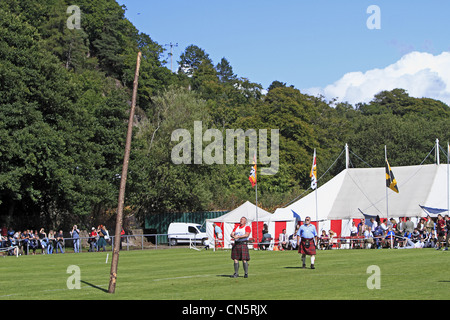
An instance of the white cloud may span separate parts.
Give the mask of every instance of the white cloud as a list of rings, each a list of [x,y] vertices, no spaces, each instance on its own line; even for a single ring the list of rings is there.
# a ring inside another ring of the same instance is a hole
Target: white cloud
[[[406,90],[410,96],[419,98],[424,97],[440,100],[449,105],[450,105],[450,52],[444,52],[436,56],[423,52],[412,52],[405,55],[397,62],[382,69],[373,69],[364,73],[360,72],[351,72],[346,74],[340,79],[334,83],[329,85],[324,88],[315,88],[305,89],[306,93],[314,95],[322,95],[328,100],[336,98],[340,101],[347,101],[352,104],[360,102],[369,102],[373,99],[374,95],[384,90],[391,90],[397,88],[402,88]]]

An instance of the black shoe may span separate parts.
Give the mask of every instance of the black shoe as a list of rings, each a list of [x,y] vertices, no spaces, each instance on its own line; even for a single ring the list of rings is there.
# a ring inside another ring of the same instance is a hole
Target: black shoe
[[[302,266],[302,269],[306,269],[306,265],[304,263]]]
[[[246,274],[245,273],[244,278],[248,278],[248,274]]]
[[[239,275],[235,273],[230,277],[234,278],[238,278]]]
[[[311,269],[315,269],[315,268],[314,264],[311,264]]]

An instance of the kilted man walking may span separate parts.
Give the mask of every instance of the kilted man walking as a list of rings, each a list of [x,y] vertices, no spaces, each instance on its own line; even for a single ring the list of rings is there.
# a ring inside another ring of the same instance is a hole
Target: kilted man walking
[[[250,226],[247,226],[247,220],[244,216],[240,220],[240,224],[235,226],[231,234],[231,238],[235,240],[231,253],[231,259],[234,260],[234,271],[233,277],[236,278],[238,277],[239,265],[239,261],[242,261],[245,273],[244,278],[248,278],[248,262],[250,259],[248,247],[248,240],[251,230]]]
[[[314,265],[315,261],[316,250],[317,236],[317,232],[315,226],[310,223],[310,217],[306,217],[305,222],[299,229],[297,235],[297,243],[299,248],[298,252],[302,255],[302,268],[306,268],[306,255],[311,255],[311,269],[315,269]]]

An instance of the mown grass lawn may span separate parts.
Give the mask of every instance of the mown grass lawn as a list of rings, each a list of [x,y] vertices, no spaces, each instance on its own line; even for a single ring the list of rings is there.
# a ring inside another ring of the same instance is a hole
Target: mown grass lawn
[[[241,263],[241,277],[235,279],[229,277],[234,272],[229,250],[217,251],[208,250],[198,251],[182,248],[166,250],[146,250],[124,251],[120,253],[116,294],[107,293],[112,252],[25,256],[0,258],[0,300],[72,299],[91,300],[127,299],[164,300],[255,300],[356,299],[379,299],[390,300],[441,299],[448,300],[450,296],[450,253],[431,249],[389,250],[341,250],[319,251],[316,260],[316,270],[302,269],[299,255],[294,251],[275,252],[271,251],[250,251],[249,279],[242,278],[243,270]],[[74,265],[80,268],[80,289],[68,289],[67,282],[72,273],[67,273],[67,268]],[[367,272],[368,266],[376,265],[380,272],[380,289],[369,289],[366,282],[373,274]],[[306,264],[309,268],[309,257]]]

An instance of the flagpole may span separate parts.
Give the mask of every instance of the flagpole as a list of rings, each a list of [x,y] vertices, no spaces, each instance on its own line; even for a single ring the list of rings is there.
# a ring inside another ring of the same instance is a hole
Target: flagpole
[[[318,213],[318,200],[317,193],[318,185],[317,185],[315,190],[315,194],[316,208],[316,216],[317,226],[317,230],[319,230],[319,226]]]
[[[257,164],[256,152],[255,150],[254,159],[256,168],[255,173],[256,180],[255,191],[256,210],[256,223],[257,221],[256,228],[256,235],[257,249],[259,246],[258,247],[259,242],[259,228],[258,223],[259,225],[258,216],[258,197],[257,187],[258,183],[257,172],[257,168],[256,164]]]
[[[318,212],[318,200],[317,193],[318,187],[317,170],[317,162],[316,149],[314,149],[314,152],[316,164],[316,185],[315,192],[316,210],[316,214],[317,228],[317,232],[319,229]]]
[[[259,235],[258,218],[258,212],[257,189],[258,181],[257,181],[255,186],[256,206],[256,223],[257,221],[256,228],[256,234],[257,232],[256,237],[257,246],[258,248],[259,239]]]
[[[385,190],[386,188],[386,211],[387,219],[389,218],[388,207],[389,209],[388,200],[388,189],[386,186]],[[385,163],[387,163],[387,148],[385,144]]]

